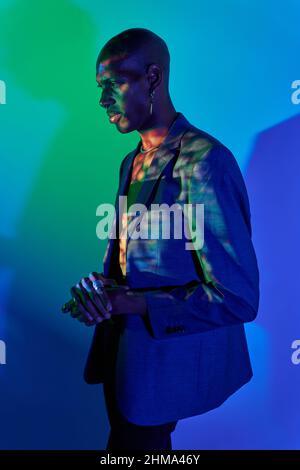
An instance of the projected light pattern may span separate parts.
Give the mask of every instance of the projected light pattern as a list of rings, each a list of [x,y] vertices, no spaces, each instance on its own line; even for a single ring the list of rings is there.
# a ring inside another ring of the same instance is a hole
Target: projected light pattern
[[[0,365],[1,384],[0,447],[6,449],[89,449],[104,448],[109,430],[99,387],[87,387],[82,380],[82,372],[92,332],[59,313],[60,307],[70,296],[69,287],[93,270],[101,271],[106,242],[95,237],[96,207],[103,202],[113,203],[117,187],[120,162],[137,144],[138,134],[121,135],[99,108],[99,90],[95,86],[95,61],[100,48],[106,40],[126,28],[139,26],[151,29],[166,38],[171,54],[170,89],[177,110],[182,110],[193,124],[217,137],[232,150],[245,176],[250,198],[251,219],[261,276],[261,306],[257,320],[246,328],[254,374],[253,381],[219,409],[179,423],[173,436],[173,447],[179,449],[300,448],[299,427],[300,415],[297,392],[300,387],[300,366],[291,362],[291,343],[300,337],[298,304],[296,299],[299,258],[297,247],[299,236],[298,215],[299,133],[299,101],[291,84],[300,79],[296,51],[300,51],[299,24],[300,5],[298,1],[288,0],[284,4],[271,1],[246,3],[239,0],[208,2],[191,1],[182,18],[182,3],[166,0],[157,4],[159,15],[149,17],[149,3],[132,0],[127,4],[118,0],[114,1],[113,20],[107,20],[108,5],[100,0],[2,0],[0,7],[0,80],[5,82],[6,104],[0,106],[1,201],[0,234],[1,265],[0,338],[6,344],[6,365]],[[239,254],[232,250],[232,241],[224,229],[224,219],[213,228],[222,234],[222,247],[232,264]],[[208,273],[214,272],[209,257],[204,251],[202,261]],[[182,194],[188,194],[188,184],[185,180]],[[206,192],[208,205],[213,195]],[[151,179],[152,163],[146,175]]]

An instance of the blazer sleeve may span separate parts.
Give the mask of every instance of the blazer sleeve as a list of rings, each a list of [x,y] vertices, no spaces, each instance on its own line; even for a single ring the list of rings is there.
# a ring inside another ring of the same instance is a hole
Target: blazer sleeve
[[[193,205],[197,203],[204,204],[204,242],[201,249],[195,249],[200,276],[194,287],[179,286],[168,292],[146,293],[147,312],[146,321],[156,339],[167,339],[173,336],[203,332],[216,328],[254,320],[257,314],[259,301],[259,275],[256,257],[251,238],[250,210],[247,192],[241,172],[234,156],[223,144],[217,143],[198,159],[193,159],[192,168],[188,177],[188,202]],[[195,224],[195,210],[189,223]]]

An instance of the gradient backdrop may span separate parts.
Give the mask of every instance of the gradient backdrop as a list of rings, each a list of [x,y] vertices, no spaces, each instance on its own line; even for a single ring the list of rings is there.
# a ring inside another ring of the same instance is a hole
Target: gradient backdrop
[[[292,364],[292,341],[300,339],[299,276],[299,237],[300,105],[292,104],[292,82],[300,78],[299,58],[300,42],[299,24],[300,4],[298,0],[272,1],[216,0],[212,3],[204,1],[147,1],[57,0],[0,0],[0,79],[6,82],[6,104],[0,105],[0,339],[6,342],[7,363],[0,365],[0,449],[104,449],[109,429],[101,386],[90,386],[83,383],[82,372],[93,330],[61,314],[59,306],[69,298],[69,288],[92,270],[102,271],[102,257],[107,243],[96,238],[96,208],[101,202],[114,202],[120,161],[136,145],[139,137],[137,133],[122,135],[109,123],[104,111],[98,106],[99,94],[95,80],[95,62],[98,51],[110,37],[129,27],[146,27],[161,35],[169,46],[171,57],[170,89],[175,106],[196,126],[214,135],[233,151],[245,176],[250,198],[254,239],[261,275],[261,303],[257,320],[246,327],[254,373],[253,380],[217,410],[180,421],[173,435],[173,449],[300,449],[299,422],[300,365]]]

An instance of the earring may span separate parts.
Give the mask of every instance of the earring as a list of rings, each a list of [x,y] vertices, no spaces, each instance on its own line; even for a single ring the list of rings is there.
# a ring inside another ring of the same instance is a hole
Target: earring
[[[153,106],[153,102],[154,90],[150,93],[150,115],[152,115]]]

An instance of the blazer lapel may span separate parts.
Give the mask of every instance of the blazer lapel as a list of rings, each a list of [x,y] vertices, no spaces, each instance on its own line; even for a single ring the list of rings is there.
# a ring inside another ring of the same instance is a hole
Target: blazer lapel
[[[155,154],[147,173],[147,184],[144,184],[137,196],[136,203],[144,204],[147,208],[151,200],[152,194],[159,180],[168,164],[177,154],[181,139],[189,124],[183,115],[184,114],[178,112],[177,116],[170,127],[167,135]],[[141,141],[140,139],[139,145],[141,145]]]

